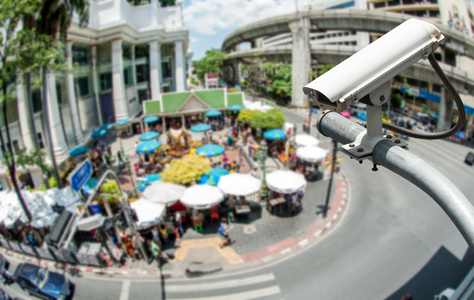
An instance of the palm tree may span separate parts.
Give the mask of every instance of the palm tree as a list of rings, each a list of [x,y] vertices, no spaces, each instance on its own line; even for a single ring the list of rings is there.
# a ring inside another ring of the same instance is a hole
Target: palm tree
[[[66,41],[67,31],[72,21],[74,11],[78,14],[81,26],[87,25],[89,12],[88,10],[89,4],[88,0],[45,0],[39,8],[36,14],[31,16],[24,21],[31,28],[36,28],[36,32],[38,37],[43,35],[52,36],[54,41],[59,39],[64,42]],[[46,74],[48,70],[48,62],[45,65],[41,66],[42,86],[41,99],[42,97],[42,108],[48,145],[54,172],[59,188],[63,186],[59,174],[52,143],[50,126],[49,125],[49,118],[46,93],[47,85],[47,79]]]

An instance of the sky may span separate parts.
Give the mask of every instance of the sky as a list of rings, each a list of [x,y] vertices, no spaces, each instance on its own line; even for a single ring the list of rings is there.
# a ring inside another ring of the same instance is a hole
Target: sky
[[[190,43],[191,51],[194,53],[193,60],[199,60],[204,56],[206,51],[212,49],[220,49],[225,36],[241,26],[260,20],[275,16],[291,13],[296,11],[296,5],[300,10],[304,6],[315,1],[309,0],[183,0],[184,14],[184,22],[189,31]]]

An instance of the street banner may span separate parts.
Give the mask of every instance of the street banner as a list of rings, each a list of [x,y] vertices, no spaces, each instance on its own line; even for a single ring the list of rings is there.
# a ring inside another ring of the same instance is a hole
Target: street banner
[[[333,159],[332,155],[325,160],[324,167],[324,180],[328,180],[330,178],[331,174]],[[334,170],[334,175],[339,174],[342,161],[342,155],[337,155],[336,158],[336,166]]]

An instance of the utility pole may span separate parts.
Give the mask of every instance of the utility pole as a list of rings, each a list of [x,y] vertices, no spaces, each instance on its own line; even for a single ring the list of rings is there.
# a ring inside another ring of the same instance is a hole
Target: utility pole
[[[324,207],[323,212],[323,217],[326,218],[327,216],[327,212],[329,208],[329,202],[332,185],[334,174],[336,162],[337,148],[337,144],[338,144],[336,140],[332,140],[333,146],[332,161],[331,172],[329,180],[326,198]]]

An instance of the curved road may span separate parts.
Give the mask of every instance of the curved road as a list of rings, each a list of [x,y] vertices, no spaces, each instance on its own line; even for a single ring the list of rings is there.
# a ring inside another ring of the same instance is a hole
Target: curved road
[[[349,201],[342,218],[333,227],[314,243],[279,260],[237,272],[193,279],[132,278],[106,278],[76,277],[72,278],[76,285],[75,299],[182,299],[222,299],[222,295],[226,295],[224,299],[398,299],[407,291],[417,299],[430,299],[447,287],[456,287],[474,263],[474,256],[459,232],[434,201],[410,183],[383,168],[376,172],[371,171],[372,166],[366,162],[361,165],[344,156],[342,169],[347,179],[349,188]],[[453,181],[472,202],[474,193],[474,168],[462,163],[469,148],[443,140],[435,141],[424,141],[409,139],[410,151],[433,164]],[[288,110],[286,114],[289,122],[302,122],[303,118]],[[329,142],[326,138],[323,143],[329,146]]]

